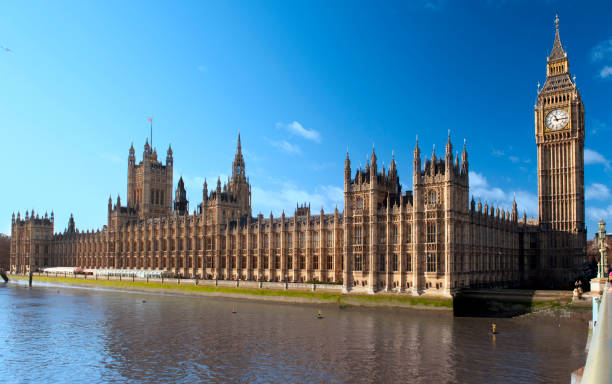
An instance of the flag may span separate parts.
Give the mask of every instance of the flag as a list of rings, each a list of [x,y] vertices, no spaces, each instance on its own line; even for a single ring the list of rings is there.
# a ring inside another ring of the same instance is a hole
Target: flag
[[[149,117],[147,120],[150,122],[152,122],[152,117]]]

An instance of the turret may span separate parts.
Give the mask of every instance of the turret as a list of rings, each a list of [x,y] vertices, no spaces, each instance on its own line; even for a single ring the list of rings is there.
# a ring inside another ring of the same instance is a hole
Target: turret
[[[68,233],[75,233],[75,222],[73,216],[73,214],[71,214],[69,219],[68,226]]]
[[[373,144],[373,148],[371,157],[370,162],[371,160],[370,173],[370,183],[372,186],[376,184],[377,178],[377,158],[375,154],[375,149]]]
[[[129,150],[129,154],[128,161],[129,165],[134,166],[135,164],[135,151],[133,145],[133,141]]]
[[[450,134],[450,130],[448,130],[448,136],[446,145],[445,150],[445,156],[446,170],[452,169],[453,161],[452,146]]]
[[[203,186],[203,202],[206,202],[208,199],[208,193],[207,182],[205,178]]]
[[[151,153],[151,148],[148,141],[148,137],[144,146],[143,156],[143,160],[148,158]]]
[[[169,144],[169,147],[167,151],[166,164],[166,166],[172,166],[173,164],[173,152],[171,146],[171,144]]]
[[[182,177],[180,177],[175,194],[174,207],[175,214],[183,215],[188,213],[188,203],[187,196]]]
[[[351,177],[351,161],[350,163],[348,148],[347,150],[345,162],[344,174],[345,190],[346,191],[350,185]]]
[[[418,143],[418,137],[417,135],[413,158],[413,178],[414,178],[413,182],[416,183],[421,174],[421,166],[420,149]]]
[[[462,149],[461,160],[461,173],[466,174],[468,174],[468,168],[469,170],[468,163],[468,156],[466,148],[466,141],[464,138],[463,151]]]

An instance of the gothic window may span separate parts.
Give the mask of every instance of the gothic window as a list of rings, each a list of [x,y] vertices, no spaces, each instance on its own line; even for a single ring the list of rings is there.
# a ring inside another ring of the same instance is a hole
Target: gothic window
[[[264,249],[268,249],[268,246],[269,238],[267,234],[265,236],[264,234],[263,244],[264,242],[263,247]]]
[[[431,204],[435,204],[437,201],[437,196],[436,191],[432,190],[429,192],[428,203]]]
[[[357,198],[356,201],[356,209],[363,209],[364,205],[364,202],[362,198]]]
[[[398,255],[394,253],[392,256],[392,268],[393,272],[397,272],[398,270]]]
[[[276,233],[278,234],[274,234],[274,248],[279,249],[280,247],[280,234]]]
[[[327,270],[333,270],[333,257],[331,256],[327,256]]]
[[[293,269],[293,256],[288,256],[287,261],[287,268],[289,269]]]
[[[326,231],[327,241],[327,246],[328,248],[332,248],[333,246],[333,232],[329,231],[327,233]]]
[[[253,269],[257,269],[258,267],[258,262],[256,261],[258,261],[257,257],[253,256],[252,259],[252,267]]]
[[[275,263],[274,268],[276,269],[280,269],[280,258],[279,256],[275,256],[274,259],[274,265]]]
[[[236,257],[231,257],[231,267],[232,269],[236,268]]]
[[[293,248],[293,242],[292,233],[287,233],[287,247],[292,248]]]
[[[305,258],[304,256],[300,256],[299,259],[299,269],[305,269]]]
[[[299,236],[299,248],[303,249],[305,245],[305,241],[304,234],[303,232],[300,232],[298,236]]]
[[[407,272],[411,272],[412,270],[412,258],[410,254],[409,253],[406,257],[406,270]]]
[[[399,232],[398,225],[396,224],[394,224],[392,228],[392,243],[394,244],[398,244],[399,240]]]
[[[318,248],[319,246],[319,233],[315,231],[315,232],[312,233],[312,248]]]
[[[354,235],[354,239],[353,243],[356,245],[361,245],[362,243],[362,227],[360,226],[356,226],[358,227],[355,227]]]
[[[387,243],[386,242],[386,225],[384,225],[380,227],[379,236],[380,239],[379,240],[381,244]]]
[[[267,256],[265,256],[263,260],[264,260],[264,264],[263,267],[264,269],[268,269],[269,267],[269,257]]]
[[[427,222],[426,229],[426,242],[429,243],[435,243],[437,240],[437,224],[434,222]]]
[[[362,258],[361,254],[357,253],[355,255],[355,271],[361,271],[362,269]]]
[[[426,268],[426,272],[435,272],[437,271],[438,263],[438,259],[437,254],[433,254],[429,253],[428,255],[427,253]]]
[[[379,257],[379,268],[380,272],[382,272],[386,271],[386,258],[384,254],[381,254]]]
[[[313,259],[313,269],[318,270],[319,268],[319,258],[318,256],[314,256]]]
[[[226,257],[221,257],[221,268],[226,268],[227,262],[227,261]]]

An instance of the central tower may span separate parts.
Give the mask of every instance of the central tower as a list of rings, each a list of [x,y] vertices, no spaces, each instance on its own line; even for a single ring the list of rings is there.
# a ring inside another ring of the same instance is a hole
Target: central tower
[[[157,158],[157,152],[149,144],[147,139],[144,149],[142,161],[136,165],[135,151],[132,144],[129,151],[128,164],[128,206],[136,211],[140,219],[145,219],[154,217],[169,216],[172,212],[172,191],[173,169],[173,155],[171,146],[168,148],[165,166]]]
[[[540,268],[549,276],[563,282],[576,276],[571,276],[583,261],[586,234],[584,214],[584,163],[583,158],[585,131],[584,107],[574,79],[570,76],[568,57],[561,44],[559,33],[559,18],[555,18],[555,37],[552,51],[547,60],[547,76],[543,88],[539,90],[535,110],[535,134],[537,146],[538,176],[538,199],[539,223],[542,235],[541,242],[542,256]]]

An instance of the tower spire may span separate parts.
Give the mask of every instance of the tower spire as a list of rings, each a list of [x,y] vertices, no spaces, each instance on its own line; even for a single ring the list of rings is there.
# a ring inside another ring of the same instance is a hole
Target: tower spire
[[[560,39],[559,28],[559,19],[558,15],[556,15],[555,20],[555,37],[553,45],[553,48],[549,57],[549,60],[555,60],[565,58],[565,53],[562,46]]]

